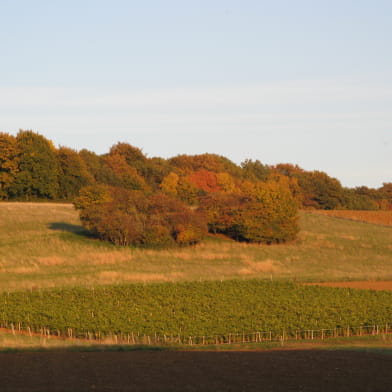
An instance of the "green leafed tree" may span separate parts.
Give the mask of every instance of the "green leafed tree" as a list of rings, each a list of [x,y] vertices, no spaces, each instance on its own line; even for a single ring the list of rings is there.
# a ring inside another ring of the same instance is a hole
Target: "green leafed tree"
[[[304,207],[308,207],[328,210],[341,208],[344,204],[344,190],[341,184],[338,180],[327,175],[326,173],[318,171],[311,172],[305,172],[298,176],[298,183],[301,188],[303,195],[303,203]]]
[[[252,181],[266,181],[271,171],[271,170],[268,166],[263,164],[258,160],[254,161],[250,159],[246,159],[245,161],[241,163],[243,174],[244,179]]]
[[[88,171],[86,164],[76,151],[65,147],[61,147],[56,151],[59,173],[59,199],[70,200],[77,196],[81,188],[91,184],[94,180],[92,176]]]
[[[9,191],[11,196],[20,199],[28,200],[33,199],[53,199],[57,197],[59,189],[58,184],[58,169],[56,157],[56,150],[51,141],[40,135],[32,131],[25,131],[21,130],[17,135],[16,142],[18,153],[17,159],[18,163],[18,171],[16,174],[15,179]]]

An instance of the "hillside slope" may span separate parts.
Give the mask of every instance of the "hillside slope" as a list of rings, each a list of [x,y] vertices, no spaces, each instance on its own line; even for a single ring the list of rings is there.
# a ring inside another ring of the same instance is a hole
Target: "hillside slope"
[[[81,226],[76,212],[70,204],[26,203],[0,203],[0,291],[24,288],[68,286],[88,286],[121,282],[154,282],[196,280],[216,280],[239,278],[287,279],[305,281],[392,279],[392,228],[345,220],[302,212],[300,219],[301,230],[298,240],[289,244],[272,246],[240,244],[221,237],[210,237],[197,247],[161,250],[135,249],[116,247],[90,238]]]

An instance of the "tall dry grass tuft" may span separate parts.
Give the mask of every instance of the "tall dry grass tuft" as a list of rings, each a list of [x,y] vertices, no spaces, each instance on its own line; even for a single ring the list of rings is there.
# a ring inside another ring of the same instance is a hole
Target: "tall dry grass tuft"
[[[247,267],[239,269],[239,274],[244,275],[248,275],[256,273],[272,273],[270,272],[276,273],[280,272],[282,267],[281,268],[281,263],[275,260],[267,259],[267,260],[256,262],[249,260],[244,261],[245,266]]]

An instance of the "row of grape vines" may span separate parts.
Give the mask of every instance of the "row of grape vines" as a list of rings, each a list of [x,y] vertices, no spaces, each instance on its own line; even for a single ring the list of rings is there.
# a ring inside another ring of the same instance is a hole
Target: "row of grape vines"
[[[51,333],[61,335],[68,335],[71,329],[73,336],[121,334],[136,336],[205,336],[249,333],[255,331],[283,330],[290,336],[294,336],[297,330],[331,330],[354,325],[359,326],[385,325],[392,320],[392,292],[309,286],[303,286],[288,282],[272,282],[256,280],[223,281],[101,286],[96,288],[68,288],[4,293],[0,294],[0,325],[6,327],[13,325],[25,329],[38,330],[44,328]]]

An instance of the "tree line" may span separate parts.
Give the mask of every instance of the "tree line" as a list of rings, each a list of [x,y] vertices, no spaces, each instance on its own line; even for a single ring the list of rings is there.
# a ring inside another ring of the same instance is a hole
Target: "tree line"
[[[52,142],[43,136],[32,131],[21,130],[16,136],[0,132],[0,200],[18,200],[23,201],[44,200],[74,201],[85,225],[100,238],[121,244],[167,244],[171,243],[190,244],[198,242],[206,230],[227,235],[241,241],[275,243],[293,239],[298,231],[297,209],[341,209],[380,210],[392,209],[392,183],[385,183],[378,190],[366,187],[344,188],[338,180],[321,171],[306,171],[298,166],[290,164],[266,165],[257,160],[248,159],[238,165],[227,158],[216,154],[182,155],[167,159],[156,157],[149,158],[138,148],[126,143],[118,143],[112,146],[108,153],[100,155],[85,149],[78,151],[62,146],[56,148]]]

